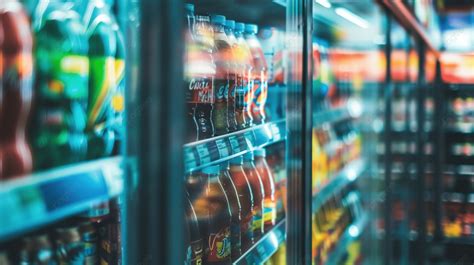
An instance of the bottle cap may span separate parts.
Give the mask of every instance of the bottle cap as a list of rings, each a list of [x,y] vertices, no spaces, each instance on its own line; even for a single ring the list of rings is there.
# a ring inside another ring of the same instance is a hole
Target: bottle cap
[[[226,21],[226,17],[221,15],[212,15],[211,18],[211,22],[214,24],[220,25],[224,26]]]
[[[235,27],[235,21],[233,20],[226,20],[226,27],[231,28],[229,29],[234,29]]]
[[[203,173],[207,175],[215,175],[219,173],[220,169],[219,165],[213,165],[208,167],[207,167],[202,170]]]
[[[235,31],[238,32],[243,32],[245,29],[245,24],[243,23],[235,23]]]
[[[236,157],[230,160],[230,164],[233,165],[242,165],[243,163],[243,157],[241,156],[237,156],[239,157]]]
[[[260,157],[266,157],[266,150],[263,148],[258,149],[254,150],[254,155]]]
[[[254,156],[253,152],[248,152],[244,154],[243,157],[244,161],[252,161],[254,160]]]
[[[190,12],[194,12],[195,11],[195,7],[194,4],[185,4],[185,10]]]
[[[248,33],[252,33],[256,34],[258,31],[258,26],[254,24],[246,24],[245,27],[245,32]]]

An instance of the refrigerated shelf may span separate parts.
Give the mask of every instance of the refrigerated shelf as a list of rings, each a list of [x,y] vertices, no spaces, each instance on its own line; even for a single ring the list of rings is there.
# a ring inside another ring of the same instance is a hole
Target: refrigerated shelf
[[[92,206],[122,194],[123,188],[123,171],[121,166],[122,160],[121,156],[61,167],[0,183],[0,241],[4,241],[25,233],[41,226],[55,222],[70,216],[84,212]]]
[[[315,214],[323,204],[337,193],[354,181],[363,173],[366,168],[366,164],[364,160],[358,159],[345,166],[337,175],[331,178],[329,182],[324,186],[316,191],[313,192],[312,210]]]
[[[285,140],[287,136],[286,129],[286,120],[282,120],[267,123],[236,132],[204,140],[191,143],[184,145],[185,169],[186,173],[206,167],[210,165],[219,163],[244,154],[253,150],[259,148]]]
[[[254,264],[261,264],[269,259],[278,249],[281,243],[285,241],[286,235],[286,221],[282,220],[272,229],[268,232],[255,244],[236,261],[232,263],[235,265]]]
[[[363,213],[354,223],[348,226],[342,235],[333,251],[329,256],[327,260],[326,265],[333,265],[340,264],[341,259],[347,251],[349,245],[354,241],[358,239],[360,235],[363,231],[367,224],[369,219],[367,213]]]

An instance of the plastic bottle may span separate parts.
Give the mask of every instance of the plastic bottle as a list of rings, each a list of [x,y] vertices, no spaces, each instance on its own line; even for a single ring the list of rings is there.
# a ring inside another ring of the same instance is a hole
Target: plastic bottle
[[[15,0],[3,0],[0,4],[0,25],[3,29],[4,38],[2,47],[4,64],[3,71],[3,87],[2,91],[1,118],[0,144],[2,151],[2,163],[2,178],[9,178],[30,172],[32,168],[32,159],[31,152],[26,140],[26,123],[28,119],[30,111],[32,96],[33,58],[32,55],[32,37],[29,23],[21,4]]]
[[[251,88],[253,87],[252,72],[253,58],[244,36],[245,25],[242,23],[236,23],[234,32],[237,42],[237,60],[241,68],[239,70],[240,74],[238,76],[236,94],[236,118],[238,129],[244,129],[252,126],[253,122],[251,111],[251,106],[253,99],[253,91]]]
[[[35,88],[35,105],[30,132],[33,151],[35,159],[34,164],[35,169],[44,169],[80,161],[86,159],[87,139],[85,134],[86,122],[86,109],[88,92],[89,70],[88,45],[84,28],[78,14],[67,4],[57,1],[41,0],[38,5],[34,14],[35,54],[36,71]]]
[[[185,242],[188,244],[186,249],[185,258],[185,265],[198,265],[202,264],[204,255],[204,247],[203,249],[204,242],[203,242],[199,226],[199,222],[196,213],[188,194],[185,201],[186,205],[186,223],[185,228],[187,237]]]
[[[123,101],[123,97],[117,96],[123,75],[124,63],[121,49],[122,39],[119,35],[120,31],[109,6],[102,0],[91,0],[75,5],[83,20],[89,45],[89,58],[90,62],[89,71],[89,89],[87,111],[87,134],[88,140],[87,159],[93,159],[110,155],[113,150],[117,136],[113,126],[116,113],[120,111]]]
[[[192,102],[190,94],[193,90],[190,90],[190,84],[193,79],[193,55],[196,54],[197,45],[194,40],[193,33],[196,21],[194,13],[195,8],[193,4],[185,4],[185,19],[184,23],[185,27],[184,37],[185,41],[185,58],[184,62],[185,82],[185,88],[184,88],[186,100],[186,142],[193,142],[198,140],[198,125],[195,118],[195,111],[196,103]]]
[[[245,29],[245,39],[250,49],[253,59],[252,79],[253,81],[253,99],[251,109],[254,124],[261,124],[265,122],[266,115],[265,112],[265,105],[267,100],[268,90],[267,63],[260,43],[256,35],[258,31],[258,26],[254,24],[246,24]]]
[[[238,77],[240,73],[239,69],[242,69],[243,64],[239,64],[238,57],[237,58],[238,51],[237,40],[234,34],[235,24],[235,20],[226,20],[225,28],[225,32],[231,48],[229,59],[230,67],[228,77],[229,82],[228,91],[227,111],[228,127],[229,132],[235,131],[238,129],[236,117],[236,92],[238,84],[237,81],[243,77]]]
[[[191,56],[190,63],[186,68],[191,78],[189,84],[186,99],[190,109],[194,104],[194,118],[198,126],[197,139],[200,140],[210,138],[214,136],[214,127],[212,118],[215,100],[214,93],[214,78],[216,74],[216,66],[215,66],[212,53],[214,49],[214,43],[213,30],[210,24],[210,18],[207,16],[196,16],[196,22],[194,30],[194,43],[196,46]]]
[[[4,76],[3,67],[4,62],[3,57],[3,34],[3,26],[0,25],[0,124],[3,124],[2,116],[3,100],[3,74]],[[0,139],[0,180],[2,179],[3,173],[3,166],[2,168],[3,162],[3,151],[2,142]],[[0,137],[2,134],[3,126],[0,126]]]
[[[254,201],[252,193],[252,187],[248,179],[242,166],[243,164],[243,157],[236,157],[230,161],[230,167],[229,172],[232,180],[236,187],[241,205],[241,238],[242,252],[244,252],[252,246],[254,242],[252,224]]]
[[[203,241],[207,244],[206,257],[206,264],[231,264],[231,208],[230,203],[220,180],[219,174],[220,168],[217,164],[203,169],[203,173],[208,182],[205,191],[205,196],[200,200],[205,202],[200,207],[200,211],[204,211],[206,218],[206,233]],[[198,211],[195,207],[196,212]]]
[[[264,201],[263,218],[265,232],[269,230],[276,224],[277,211],[276,207],[275,192],[275,187],[274,178],[266,159],[266,150],[262,148],[254,150],[255,160],[255,165],[261,178],[263,185],[265,193]]]
[[[256,241],[263,235],[264,231],[263,215],[265,191],[264,188],[263,183],[254,163],[254,154],[251,152],[249,152],[244,155],[244,160],[243,167],[246,175],[251,185],[252,189],[252,193],[254,201],[254,210],[253,214],[252,227],[254,234],[254,240]]]
[[[231,211],[231,255],[232,261],[236,260],[240,257],[242,253],[241,246],[241,231],[242,213],[242,209],[239,195],[236,187],[230,175],[229,170],[229,162],[225,162],[220,165],[221,170],[220,173],[220,182],[221,182],[230,205]]]
[[[229,90],[229,75],[231,67],[230,54],[231,56],[231,46],[225,32],[225,23],[226,19],[225,16],[217,15],[213,15],[211,18],[211,22],[213,26],[215,43],[213,55],[216,66],[216,74],[214,84],[214,99],[215,97],[214,108],[212,114],[212,118],[215,130],[215,135],[222,135],[229,132],[229,126],[227,116],[228,88]]]

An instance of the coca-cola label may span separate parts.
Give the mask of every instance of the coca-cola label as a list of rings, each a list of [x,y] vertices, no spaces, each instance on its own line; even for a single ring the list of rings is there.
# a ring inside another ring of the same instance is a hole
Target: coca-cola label
[[[213,84],[213,79],[209,77],[202,77],[198,78],[194,78],[189,81],[188,88],[186,98],[188,103],[210,103],[210,104],[214,103]]]
[[[209,253],[207,258],[208,262],[213,262],[224,261],[229,260],[231,252],[231,244],[230,237],[231,235],[229,226],[221,230],[217,233],[211,233],[209,236]]]

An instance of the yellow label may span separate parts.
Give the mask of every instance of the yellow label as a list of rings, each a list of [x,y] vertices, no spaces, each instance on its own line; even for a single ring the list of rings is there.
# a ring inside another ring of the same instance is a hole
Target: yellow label
[[[63,72],[83,75],[87,75],[89,71],[89,60],[87,57],[83,56],[79,56],[71,55],[72,56],[67,56],[62,59],[61,62],[61,68]]]

